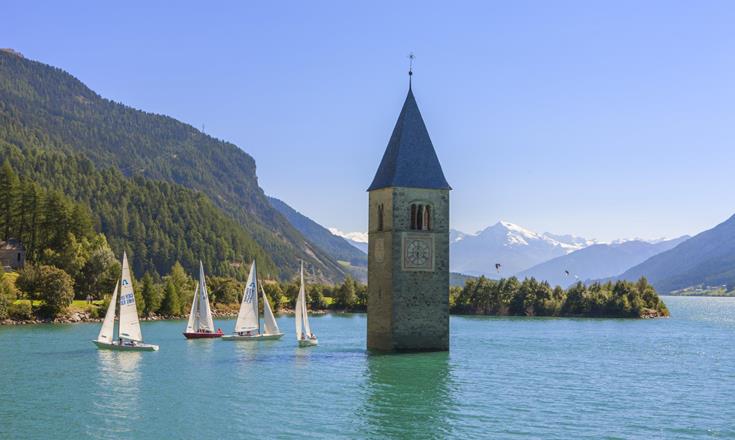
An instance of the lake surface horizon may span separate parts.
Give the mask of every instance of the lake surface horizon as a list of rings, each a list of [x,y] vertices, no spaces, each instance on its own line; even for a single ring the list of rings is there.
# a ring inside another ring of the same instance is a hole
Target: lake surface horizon
[[[663,297],[673,316],[654,320],[451,316],[451,352],[390,355],[369,354],[365,349],[365,314],[332,314],[312,316],[312,326],[320,341],[318,348],[297,348],[291,315],[279,316],[278,322],[285,334],[282,340],[257,343],[183,339],[184,321],[149,321],[141,323],[145,340],[160,345],[160,352],[138,353],[99,351],[92,344],[101,324],[50,324],[0,327],[0,438],[218,438],[222,437],[377,438],[726,438],[735,436],[735,298]],[[234,319],[214,321],[226,333],[233,327]]]

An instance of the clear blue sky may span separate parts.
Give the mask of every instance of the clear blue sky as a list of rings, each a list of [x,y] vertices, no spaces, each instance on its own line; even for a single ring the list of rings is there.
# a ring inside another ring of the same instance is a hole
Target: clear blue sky
[[[261,187],[322,224],[349,231],[366,230],[367,188],[380,160],[407,89],[407,53],[416,52],[414,90],[447,177],[452,187],[452,226],[471,233],[504,218],[532,229],[607,239],[638,236],[648,238],[697,233],[735,214],[735,3],[729,1],[427,2],[231,2],[225,7],[209,2],[173,2],[168,6],[149,6],[144,2],[42,2],[4,1],[0,47],[11,47],[31,58],[66,69],[103,96],[147,111],[168,114],[239,146],[256,158]]]

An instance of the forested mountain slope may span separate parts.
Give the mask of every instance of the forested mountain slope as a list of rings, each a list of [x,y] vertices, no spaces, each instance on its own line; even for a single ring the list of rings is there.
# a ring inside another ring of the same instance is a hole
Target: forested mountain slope
[[[97,170],[91,162],[82,156],[62,152],[27,149],[21,150],[16,147],[4,145],[0,139],[0,155],[18,175],[44,189],[57,190],[87,206],[97,230],[105,234],[112,248],[119,255],[127,251],[134,272],[139,276],[148,271],[165,274],[177,260],[191,273],[195,273],[200,259],[204,262],[208,272],[220,275],[246,275],[247,268],[241,264],[257,258],[260,270],[265,277],[276,277],[279,272],[272,260],[238,223],[213,205],[206,196],[175,184],[138,177],[128,178],[115,169]],[[16,201],[10,207],[17,218],[39,218],[48,213],[36,212],[45,206],[43,198],[33,203],[27,202],[20,191],[14,191]],[[13,229],[11,234],[28,243],[35,226]]]
[[[125,176],[171,182],[202,193],[242,227],[269,257],[278,269],[280,277],[287,277],[297,270],[300,258],[306,260],[309,271],[322,280],[340,280],[345,274],[334,259],[304,238],[281,214],[271,207],[257,181],[255,163],[252,158],[234,145],[205,135],[191,126],[169,117],[140,111],[100,97],[74,77],[59,69],[0,50],[0,141],[26,152],[41,150],[84,156],[96,169],[106,173],[112,166]],[[149,185],[148,181],[135,179],[141,186]]]

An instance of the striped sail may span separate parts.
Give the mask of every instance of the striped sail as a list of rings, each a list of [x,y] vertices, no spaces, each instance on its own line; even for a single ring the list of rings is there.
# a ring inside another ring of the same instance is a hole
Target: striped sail
[[[120,287],[120,311],[119,336],[126,339],[141,342],[143,339],[138,318],[133,286],[127,259],[126,255],[124,252],[122,267],[122,275]]]
[[[115,288],[109,304],[107,310],[102,326],[98,336],[97,341],[107,343],[112,343],[114,336],[114,327],[115,313],[117,304],[118,288],[118,282],[116,282]]]

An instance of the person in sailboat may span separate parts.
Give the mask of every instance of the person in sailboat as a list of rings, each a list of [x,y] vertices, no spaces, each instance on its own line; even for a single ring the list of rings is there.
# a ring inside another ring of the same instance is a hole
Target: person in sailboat
[[[137,345],[135,341],[133,340],[129,340],[122,337],[119,337],[119,346],[127,346],[134,347]]]

